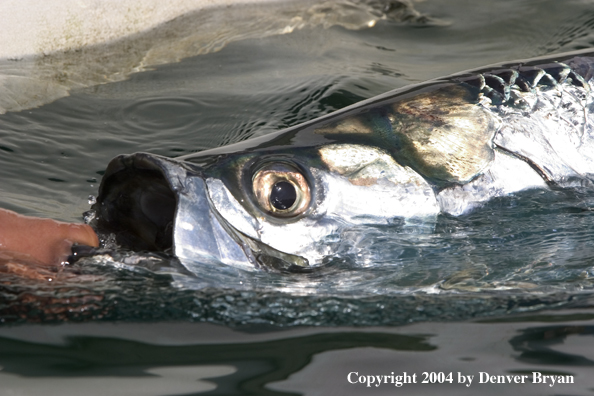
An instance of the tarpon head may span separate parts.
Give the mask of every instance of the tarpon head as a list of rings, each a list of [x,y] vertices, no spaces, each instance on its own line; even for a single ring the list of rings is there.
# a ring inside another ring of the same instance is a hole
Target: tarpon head
[[[259,267],[283,269],[305,267],[318,263],[328,253],[323,242],[338,235],[346,227],[359,224],[388,224],[398,218],[422,217],[434,214],[438,211],[434,194],[430,186],[411,169],[397,164],[388,154],[377,148],[352,144],[336,144],[319,147],[263,153],[259,152],[203,157],[201,165],[143,153],[116,157],[107,168],[94,209],[97,214],[99,229],[114,233],[118,244],[136,250],[171,251],[188,269],[206,260],[247,268]]]
[[[423,169],[434,169],[417,162],[413,151],[424,138],[417,126],[406,137],[411,143],[389,146],[393,140],[406,141],[394,131],[412,118],[410,107],[418,102],[418,98],[403,104],[373,105],[330,116],[264,137],[175,159],[140,153],[115,158],[108,167],[103,179],[95,209],[98,216],[98,227],[114,232],[119,243],[137,250],[171,250],[188,268],[208,260],[246,268],[262,266],[285,269],[313,266],[331,253],[324,242],[338,237],[345,228],[364,224],[368,225],[391,224],[400,220],[435,216],[440,211],[434,185],[427,181],[441,172],[422,176]],[[456,120],[466,116],[466,112],[456,111],[449,117]],[[449,127],[446,114],[440,124]],[[434,117],[427,121],[434,130]]]

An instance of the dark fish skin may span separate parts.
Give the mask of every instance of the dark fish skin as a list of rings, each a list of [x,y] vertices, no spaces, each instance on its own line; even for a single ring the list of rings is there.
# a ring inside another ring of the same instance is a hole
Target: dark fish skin
[[[492,65],[392,91],[311,121],[262,137],[223,147],[183,156],[177,159],[204,165],[218,161],[220,154],[255,153],[270,154],[306,147],[312,147],[330,144],[353,143],[377,147],[388,151],[398,163],[411,167],[438,188],[452,184],[464,184],[476,177],[492,159],[495,135],[498,129],[498,109],[503,107],[525,112],[527,116],[534,110],[523,100],[523,96],[543,93],[549,90],[571,87],[582,91],[585,96],[590,97],[589,81],[594,75],[594,50],[576,52]],[[518,153],[516,157],[526,161],[549,182],[554,181],[538,164]],[[456,153],[445,153],[438,142],[430,145],[427,140],[439,140],[447,144],[458,142]],[[463,129],[455,122],[462,118],[469,121]]]

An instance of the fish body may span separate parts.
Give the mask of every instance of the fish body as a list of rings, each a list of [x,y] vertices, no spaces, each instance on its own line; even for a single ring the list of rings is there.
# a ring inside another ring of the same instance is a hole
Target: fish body
[[[211,261],[248,269],[259,268],[296,269],[318,264],[331,252],[323,242],[340,236],[342,231],[352,226],[429,222],[442,212],[460,216],[493,198],[531,188],[560,188],[591,183],[594,167],[592,78],[594,74],[594,52],[582,51],[567,54],[501,64],[461,73],[392,91],[319,118],[272,134],[223,147],[171,159],[143,153],[115,157],[107,168],[94,209],[97,214],[97,227],[115,233],[118,243],[135,249],[172,251],[189,270],[202,262]]]

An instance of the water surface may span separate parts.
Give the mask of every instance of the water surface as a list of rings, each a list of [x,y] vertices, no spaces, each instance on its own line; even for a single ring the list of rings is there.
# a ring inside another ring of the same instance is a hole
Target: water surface
[[[344,394],[362,391],[345,383],[347,365],[377,371],[393,362],[399,371],[462,370],[515,372],[530,369],[577,374],[580,382],[571,388],[510,387],[510,391],[532,394],[558,393],[586,394],[593,385],[582,371],[593,362],[591,308],[594,267],[592,191],[581,189],[569,191],[529,191],[495,200],[470,214],[459,217],[440,216],[430,227],[364,227],[349,231],[336,240],[326,241],[335,251],[322,266],[307,274],[246,273],[235,269],[205,265],[203,273],[191,275],[167,258],[117,250],[113,255],[80,260],[46,283],[5,277],[0,288],[0,318],[5,323],[120,322],[198,322],[196,329],[206,328],[204,339],[217,345],[209,349],[194,338],[179,343],[195,346],[176,361],[177,349],[155,351],[161,340],[157,335],[133,346],[122,340],[135,331],[125,327],[111,334],[106,324],[94,332],[78,326],[80,339],[69,338],[68,331],[56,330],[67,346],[50,347],[51,341],[11,341],[23,330],[37,332],[35,325],[5,328],[2,350],[13,355],[0,361],[6,372],[31,378],[72,376],[71,369],[84,360],[86,376],[113,375],[114,357],[98,363],[94,346],[107,350],[132,347],[153,357],[148,364],[132,360],[122,365],[136,369],[120,376],[151,373],[151,366],[231,365],[237,374],[214,370],[228,380],[215,381],[219,394],[315,394],[316,386],[306,387],[303,377],[328,390],[315,370],[339,381]],[[218,50],[128,76],[128,80],[70,90],[69,96],[37,108],[0,115],[0,205],[23,213],[79,222],[109,160],[115,155],[142,151],[173,157],[258,136],[303,122],[392,89],[490,63],[594,47],[594,9],[589,1],[451,1],[446,4],[430,0],[413,4],[422,17],[413,21],[379,20],[373,27],[355,30],[319,24],[284,34],[234,40]],[[209,322],[244,331],[264,331],[265,346],[246,336],[245,349],[211,341],[217,331],[202,322]],[[39,365],[37,372],[14,363],[14,356],[45,356],[79,362],[72,366]],[[314,326],[322,335],[300,333],[274,342],[272,329]],[[243,362],[250,359],[280,368],[276,371],[263,368],[251,377]],[[490,345],[499,333],[506,350],[497,356]],[[302,363],[292,365],[285,360],[303,345]],[[362,335],[350,326],[373,326],[377,335]],[[416,387],[414,392],[446,392],[443,387]],[[548,338],[570,349],[554,353]],[[578,340],[585,347],[571,349],[567,340]],[[498,324],[476,322],[476,318],[499,320]],[[120,343],[112,344],[101,337],[107,334]],[[479,391],[496,392],[507,388],[490,387]],[[264,358],[258,350],[277,350]],[[323,346],[331,340],[343,340],[335,346]],[[500,324],[518,317],[519,324]],[[228,358],[195,358],[220,354]],[[239,384],[232,392],[223,384]],[[330,363],[343,361],[340,371]],[[156,371],[156,376],[167,377],[167,371]],[[177,335],[177,323],[168,328]],[[357,363],[352,351],[366,363]],[[80,345],[80,356],[71,354]]]

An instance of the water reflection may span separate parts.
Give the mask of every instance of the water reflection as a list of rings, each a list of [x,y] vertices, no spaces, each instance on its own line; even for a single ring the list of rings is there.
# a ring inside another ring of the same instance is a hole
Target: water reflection
[[[285,394],[266,390],[266,384],[284,379],[307,366],[313,356],[323,352],[354,348],[377,348],[398,351],[430,351],[436,348],[427,343],[426,337],[375,332],[352,332],[332,331],[332,332],[260,341],[244,342],[254,337],[237,336],[243,342],[235,343],[207,343],[176,345],[161,345],[124,339],[86,336],[67,336],[61,345],[49,345],[0,337],[0,380],[8,386],[37,387],[37,381],[19,382],[15,376],[31,379],[43,379],[46,387],[50,378],[63,378],[59,386],[64,390],[81,388],[81,379],[90,378],[94,380],[109,378],[117,386],[149,389],[154,386],[168,386],[166,394],[201,392],[215,388],[199,382],[189,389],[187,383],[177,384],[151,379],[156,375],[169,379],[183,376],[190,379],[208,378],[217,388],[215,394],[238,395],[274,395]]]
[[[416,375],[416,383],[404,384],[401,389],[388,382],[373,388],[374,394],[393,394],[396,390],[415,395],[440,393],[446,395],[473,394],[498,395],[504,393],[531,395],[586,394],[593,385],[590,373],[594,355],[593,343],[589,341],[594,329],[591,311],[577,311],[569,314],[539,314],[487,322],[441,323],[423,323],[394,328],[303,328],[281,331],[259,326],[251,326],[239,331],[206,324],[171,323],[133,324],[94,324],[0,328],[0,377],[2,384],[32,395],[42,382],[46,392],[75,390],[99,380],[107,380],[102,390],[112,386],[121,394],[179,394],[208,392],[214,395],[314,395],[327,394],[358,395],[372,391],[364,385],[347,381],[348,373],[355,372],[357,376],[378,375]],[[574,384],[548,384],[486,383],[480,376],[527,375],[531,378],[533,372],[549,375],[569,375],[574,377]],[[424,372],[453,374],[453,383],[423,383]],[[459,376],[474,376],[471,383],[460,383]],[[569,341],[578,337],[579,350]]]
[[[555,366],[594,366],[594,356],[588,348],[584,348],[585,345],[591,345],[594,340],[594,326],[589,325],[583,326],[559,326],[537,327],[529,328],[522,331],[520,335],[514,337],[509,341],[515,351],[520,353],[516,358],[518,361],[530,364],[541,364]],[[578,344],[582,346],[579,350],[565,351],[565,345],[568,341],[577,339]]]

